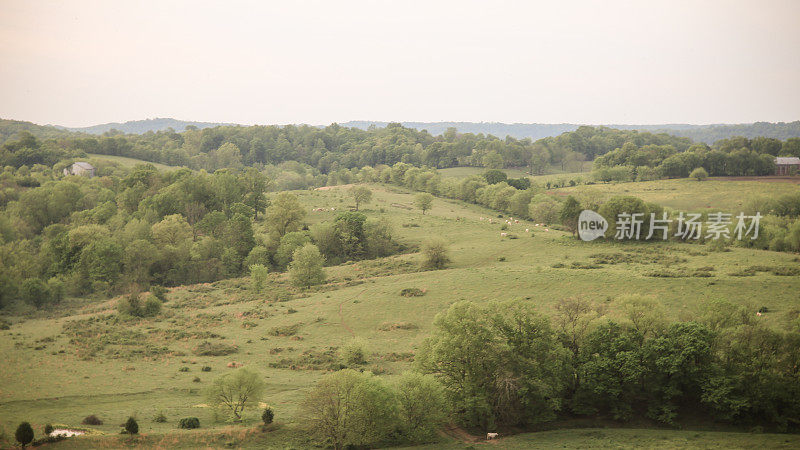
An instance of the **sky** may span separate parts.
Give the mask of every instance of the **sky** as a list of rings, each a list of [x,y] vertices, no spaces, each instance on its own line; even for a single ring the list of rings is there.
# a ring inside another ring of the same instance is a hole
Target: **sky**
[[[611,124],[728,123],[800,120],[800,0],[652,1],[318,1],[74,1],[0,0],[0,118],[76,127],[157,117],[247,124],[328,123],[353,120]]]

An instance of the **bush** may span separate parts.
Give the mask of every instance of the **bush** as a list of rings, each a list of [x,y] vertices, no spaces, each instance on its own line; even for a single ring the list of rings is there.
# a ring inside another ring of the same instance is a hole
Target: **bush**
[[[103,421],[100,419],[95,415],[89,415],[83,419],[82,424],[87,425],[103,425]]]
[[[354,338],[340,349],[340,356],[344,365],[351,366],[361,365],[366,363],[366,356],[365,343],[362,339]]]
[[[696,179],[698,181],[703,181],[707,179],[709,175],[705,169],[701,167],[697,167],[699,168],[695,168],[690,174],[689,177],[692,178]]]
[[[268,269],[265,265],[259,264],[256,264],[249,266],[250,275],[251,279],[251,287],[255,293],[259,293],[263,290],[268,276]]]
[[[153,419],[154,422],[159,423],[165,423],[167,422],[167,418],[163,412],[164,411],[160,411]]]
[[[157,316],[160,311],[162,304],[160,300],[154,296],[149,296],[145,302],[143,303],[138,293],[134,292],[119,300],[117,306],[117,310],[120,315],[140,318]]]
[[[446,243],[440,240],[433,240],[428,242],[424,245],[422,250],[424,257],[423,268],[428,269],[436,270],[445,268],[450,261],[448,255],[448,251]]]
[[[48,423],[49,424],[46,424],[43,430],[45,436],[50,435],[53,431],[54,429],[52,425]]]
[[[15,433],[15,438],[23,447],[33,441],[34,436],[34,432],[29,422],[23,422],[19,424],[19,425]]]
[[[139,428],[138,424],[134,418],[133,417],[129,417],[124,427],[127,432],[128,433],[133,435],[138,434]]]
[[[213,343],[208,341],[204,341],[192,350],[196,356],[222,356],[232,354],[238,352],[238,348],[236,346],[223,343]]]
[[[182,429],[195,429],[200,427],[200,422],[198,418],[194,417],[190,417],[186,418],[182,418],[179,422],[178,427]]]
[[[209,372],[213,369],[209,366],[203,366],[201,369],[201,371],[205,372]]]
[[[401,290],[400,295],[404,297],[420,297],[424,295],[425,295],[425,291],[422,290],[417,288],[405,288]]]
[[[184,367],[179,368],[179,372],[188,372],[190,371],[189,367],[184,366]]]
[[[156,298],[163,303],[167,301],[166,296],[167,290],[165,287],[158,285],[153,285],[150,289],[150,293]]]
[[[266,407],[263,412],[261,417],[264,424],[267,425],[272,423],[274,418],[274,414],[273,410],[269,407]]]

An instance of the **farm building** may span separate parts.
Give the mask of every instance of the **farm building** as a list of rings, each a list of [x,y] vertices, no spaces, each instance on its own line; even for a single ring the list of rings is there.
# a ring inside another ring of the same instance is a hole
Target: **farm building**
[[[70,167],[64,168],[63,173],[65,176],[70,175],[76,175],[92,177],[95,176],[95,168],[90,164],[86,162],[74,162]]]
[[[800,158],[796,157],[776,157],[776,170],[775,175],[792,175],[800,172]]]

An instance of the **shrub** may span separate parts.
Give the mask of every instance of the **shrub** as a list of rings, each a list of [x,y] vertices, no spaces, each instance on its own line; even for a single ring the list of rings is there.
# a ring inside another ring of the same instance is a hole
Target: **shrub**
[[[150,289],[150,293],[161,302],[165,302],[167,301],[166,296],[167,290],[165,287],[158,285],[153,285]]]
[[[340,355],[342,362],[348,366],[362,365],[366,363],[366,358],[365,343],[362,339],[354,338],[340,349]]]
[[[15,437],[18,442],[24,447],[32,441],[34,437],[34,432],[29,422],[23,422],[19,424],[19,425],[15,433]]]
[[[103,421],[100,419],[95,415],[89,415],[83,419],[82,424],[87,425],[103,425]]]
[[[296,323],[296,324],[280,326],[273,327],[269,332],[270,335],[278,337],[283,337],[292,336],[296,334],[299,329],[301,325],[300,323]]]
[[[417,288],[405,288],[401,290],[400,295],[404,297],[420,297],[424,295],[425,295],[425,291],[421,290]]]
[[[193,380],[193,382],[197,383],[201,382],[201,379],[198,377],[194,377]]]
[[[184,367],[179,368],[179,372],[188,372],[190,371],[189,367],[184,366]]]
[[[440,240],[433,240],[428,242],[424,245],[422,250],[424,257],[423,268],[436,270],[445,268],[450,261],[448,254],[447,246],[445,242]]]
[[[138,434],[139,428],[138,424],[136,421],[133,417],[129,417],[125,424],[125,429],[128,433],[133,435]]]
[[[54,429],[52,425],[48,423],[49,424],[46,424],[43,430],[45,436],[52,434],[50,433],[52,433]]]
[[[160,313],[162,302],[154,296],[149,296],[145,302],[143,303],[138,293],[134,292],[119,300],[117,306],[117,310],[120,315],[135,317],[152,317]]]
[[[236,346],[223,343],[213,343],[208,341],[204,341],[193,350],[194,354],[198,356],[222,356],[232,354],[238,352],[238,348]]]
[[[160,411],[153,419],[154,422],[159,423],[165,423],[167,422],[167,418],[163,412],[164,411]]]
[[[200,422],[198,418],[194,417],[190,417],[186,418],[182,418],[179,422],[178,427],[182,429],[194,429],[200,427]]]
[[[2,318],[0,318],[0,330],[9,330],[11,325],[11,323],[6,320]]]
[[[209,366],[203,366],[201,369],[201,371],[205,372],[209,372],[213,369]]]
[[[698,181],[703,181],[707,179],[709,175],[705,169],[701,167],[697,167],[699,168],[695,168],[690,174],[689,177],[692,178],[696,179]]]
[[[264,424],[267,425],[272,423],[274,418],[274,414],[273,410],[269,407],[266,407],[263,412],[261,417]]]

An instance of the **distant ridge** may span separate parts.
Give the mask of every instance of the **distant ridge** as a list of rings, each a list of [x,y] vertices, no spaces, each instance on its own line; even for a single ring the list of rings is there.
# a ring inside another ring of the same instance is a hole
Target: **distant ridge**
[[[759,122],[748,124],[713,124],[709,125],[673,124],[640,125],[620,124],[601,125],[606,127],[627,130],[637,130],[655,133],[665,133],[677,136],[690,138],[695,141],[711,144],[719,140],[736,136],[743,136],[748,138],[763,137],[774,138],[782,140],[800,137],[800,120],[791,122]],[[140,134],[166,130],[171,128],[177,132],[183,132],[188,125],[201,129],[219,126],[238,126],[233,123],[225,123],[186,121],[169,118],[155,118],[117,123],[108,123],[85,127],[42,126],[28,122],[0,119],[0,123],[7,132],[4,137],[0,132],[0,144],[16,132],[22,130],[28,130],[40,136],[52,137],[68,131],[99,135],[114,129],[126,134]],[[549,137],[576,130],[581,125],[567,123],[555,124],[480,122],[400,122],[403,126],[420,130],[426,130],[433,135],[440,135],[450,128],[456,128],[458,132],[491,135],[503,138],[510,136],[518,139],[529,138],[533,140]],[[372,126],[380,128],[386,127],[389,122],[381,121],[349,121],[338,125],[366,130]]]
[[[225,123],[202,122],[192,121],[185,121],[169,118],[155,118],[149,119],[129,121],[122,123],[108,123],[85,127],[74,127],[76,128],[56,126],[59,128],[76,132],[82,132],[92,134],[102,134],[114,129],[122,132],[126,134],[142,134],[151,131],[163,131],[171,128],[177,132],[181,132],[185,130],[187,126],[193,126],[199,129],[235,124]]]
[[[655,133],[663,133],[690,138],[697,142],[713,143],[718,140],[738,136],[752,138],[761,136],[784,140],[793,137],[800,137],[800,121],[792,122],[758,122],[750,124],[718,124],[704,125],[682,124],[632,125],[624,124],[590,125],[627,130],[637,130]],[[434,135],[440,135],[452,126],[462,133],[489,134],[502,138],[509,136],[519,139],[528,138],[535,140],[576,130],[581,124],[535,124],[515,123],[511,124],[492,122],[400,122],[403,126],[427,131]],[[389,122],[369,121],[350,121],[339,125],[364,129],[371,126],[385,127]]]

